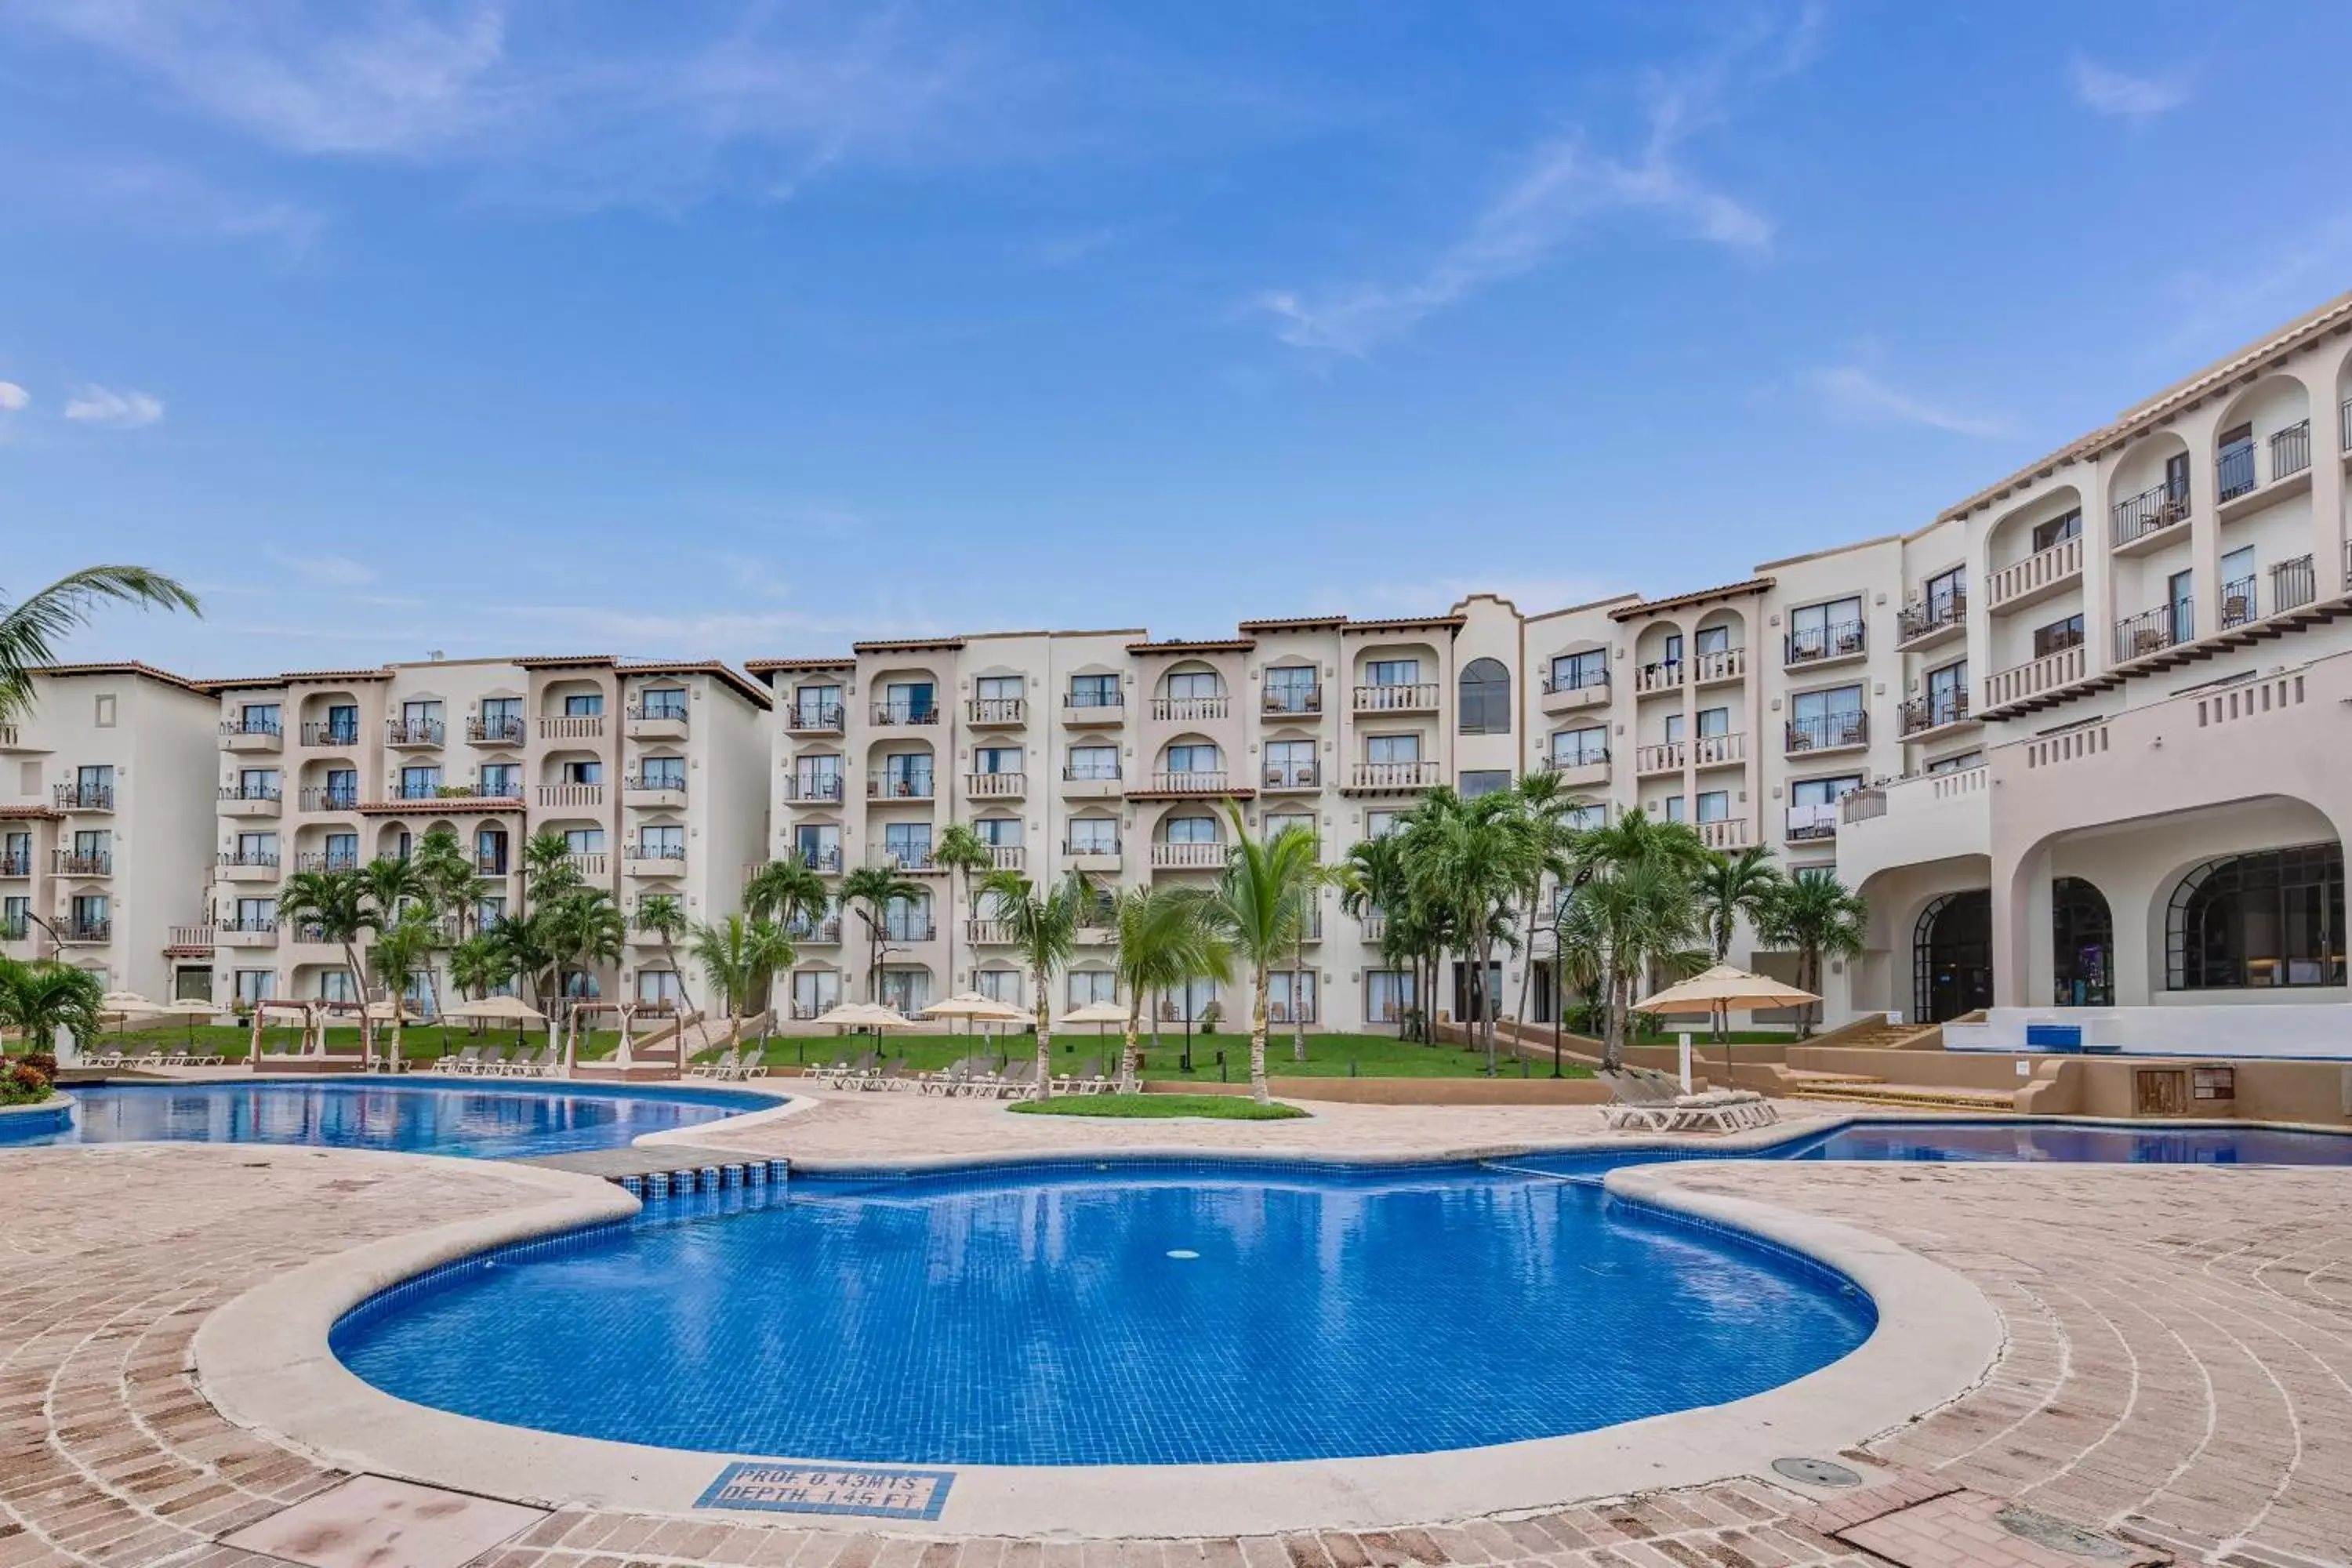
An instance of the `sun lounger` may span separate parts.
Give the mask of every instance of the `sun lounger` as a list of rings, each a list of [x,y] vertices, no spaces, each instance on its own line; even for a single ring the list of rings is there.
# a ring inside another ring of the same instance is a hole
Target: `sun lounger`
[[[723,1078],[731,1076],[740,1059],[740,1052],[730,1046],[712,1059],[691,1063],[688,1069],[688,1076],[698,1078]]]
[[[764,1044],[756,1043],[743,1047],[731,1077],[739,1080],[766,1077],[769,1072]]]
[[[478,1045],[469,1045],[454,1053],[446,1053],[435,1063],[436,1070],[448,1073],[464,1074],[473,1072],[480,1062],[482,1047]]]
[[[1033,1093],[1035,1081],[1035,1063],[1025,1059],[1010,1065],[998,1078],[991,1091],[991,1097],[1000,1099],[1018,1098]]]
[[[495,1046],[487,1047],[474,1069],[477,1076],[500,1076],[506,1069],[509,1054],[513,1047]]]
[[[1628,1067],[1601,1076],[1615,1100],[1604,1112],[1604,1121],[1612,1129],[1653,1131],[1702,1131],[1730,1132],[1776,1122],[1778,1111],[1768,1099],[1753,1091],[1735,1089],[1684,1093],[1678,1079],[1654,1069]]]

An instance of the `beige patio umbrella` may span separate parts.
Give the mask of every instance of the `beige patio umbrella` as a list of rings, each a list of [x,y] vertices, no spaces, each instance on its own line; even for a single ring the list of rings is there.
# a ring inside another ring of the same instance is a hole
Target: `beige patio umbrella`
[[[142,994],[129,991],[109,991],[100,997],[100,1011],[102,1015],[123,1019],[159,1016],[165,1010]]]
[[[1078,1006],[1055,1020],[1055,1027],[1094,1025],[1097,1029],[1097,1051],[1103,1050],[1108,1025],[1124,1025],[1128,1016],[1127,1009],[1118,1004],[1108,1002],[1094,1002]]]
[[[881,1029],[915,1027],[913,1022],[896,1011],[870,1002],[852,1002],[838,1005],[810,1022],[814,1025],[850,1028],[869,1028]]]
[[[920,1016],[951,1019],[963,1018],[970,1024],[1022,1022],[1029,1016],[1024,1010],[974,992],[959,994],[920,1010]]]
[[[525,1023],[545,1022],[545,1015],[514,995],[493,995],[445,1010],[443,1016],[486,1023],[512,1023],[516,1025],[519,1044]]]
[[[1712,1018],[1719,1011],[1727,1017],[1729,1011],[1807,1005],[1819,999],[1815,994],[1769,978],[1727,965],[1719,964],[1633,1004],[1634,1009],[1673,1016],[1703,1015]],[[1690,1087],[1689,1055],[1686,1042],[1681,1066],[1685,1089]],[[1727,1076],[1732,1074],[1731,1043],[1726,1026]]]
[[[218,1019],[224,1010],[210,1001],[194,998],[177,998],[156,1006],[155,1013],[159,1016],[181,1016],[187,1020],[187,1039],[192,1051],[194,1043],[193,1033],[196,1019],[201,1018]]]

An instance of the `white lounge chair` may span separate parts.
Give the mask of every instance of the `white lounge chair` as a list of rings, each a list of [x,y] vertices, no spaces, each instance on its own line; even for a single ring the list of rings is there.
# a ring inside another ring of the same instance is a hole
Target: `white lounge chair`
[[[1661,1072],[1630,1066],[1601,1076],[1611,1090],[1615,1101],[1603,1112],[1606,1124],[1613,1129],[1662,1132],[1698,1131],[1729,1132],[1777,1122],[1777,1110],[1768,1099],[1753,1091],[1735,1089],[1684,1093],[1677,1079]]]
[[[711,1060],[695,1062],[688,1067],[688,1076],[698,1078],[714,1079],[732,1076],[740,1058],[740,1051],[730,1046]]]

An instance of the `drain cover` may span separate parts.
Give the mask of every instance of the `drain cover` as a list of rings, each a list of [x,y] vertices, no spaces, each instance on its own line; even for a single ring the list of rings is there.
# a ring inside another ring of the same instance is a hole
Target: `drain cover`
[[[2091,1533],[2071,1524],[2026,1509],[2011,1507],[1996,1511],[1994,1521],[2006,1531],[2039,1546],[2073,1556],[2119,1561],[2134,1555],[2132,1549],[2112,1540]]]
[[[1783,1478],[1805,1485],[1821,1488],[1849,1488],[1860,1485],[1864,1478],[1858,1471],[1839,1463],[1807,1458],[1783,1458],[1772,1461],[1771,1468]]]
[[[1168,1249],[1166,1256],[1171,1259],[1191,1260],[1196,1259],[1201,1256],[1196,1250],[1182,1248]]]

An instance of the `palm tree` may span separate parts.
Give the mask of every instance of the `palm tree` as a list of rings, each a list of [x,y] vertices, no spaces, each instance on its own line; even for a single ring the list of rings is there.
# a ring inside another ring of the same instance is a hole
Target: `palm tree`
[[[104,984],[96,973],[52,961],[21,962],[0,955],[0,1027],[16,1030],[33,1052],[51,1051],[60,1028],[70,1034],[78,1050],[88,1050],[102,1030],[101,1013]]]
[[[1383,921],[1377,942],[1383,968],[1402,973],[1409,962],[1414,964],[1418,996],[1417,929],[1410,912],[1412,895],[1401,843],[1394,834],[1358,842],[1338,870],[1342,909],[1360,920],[1378,913]],[[1411,1034],[1412,1020],[1408,1018],[1400,1033]]]
[[[1009,944],[1018,951],[1028,967],[1034,992],[1034,1017],[1037,1039],[1036,1098],[1051,1097],[1051,1012],[1053,975],[1067,963],[1075,950],[1080,919],[1097,896],[1084,876],[1075,870],[1042,895],[1028,878],[1016,870],[992,871],[982,882],[982,892],[992,898],[1009,933]]]
[[[772,920],[789,931],[822,920],[831,898],[821,875],[797,857],[766,862],[751,878],[744,889],[743,903],[746,913]]]
[[[421,887],[421,896],[440,914],[456,916],[456,937],[462,940],[468,934],[470,923],[489,886],[454,829],[445,825],[432,827],[417,841],[411,862]]]
[[[373,901],[364,874],[353,867],[319,871],[298,871],[286,879],[278,899],[280,923],[317,925],[324,940],[341,945],[360,1006],[360,1029],[363,1066],[373,1065],[373,1032],[367,1006],[369,988],[357,949],[363,933],[382,929],[383,918],[380,908]]]
[[[435,915],[420,902],[409,902],[390,921],[381,927],[368,957],[393,1004],[387,1059],[395,1066],[402,1061],[404,1003],[409,977],[424,963],[431,996],[430,957],[440,944],[441,931]],[[433,1010],[438,1012],[436,999]]]
[[[1767,846],[1751,846],[1734,855],[1714,854],[1694,880],[1693,889],[1717,964],[1725,963],[1742,918],[1757,927],[1785,880],[1771,862],[1774,851]],[[1710,1019],[1717,1039],[1728,1043],[1728,1009],[1718,1009]]]
[[[1265,1056],[1270,973],[1295,946],[1307,909],[1301,890],[1312,886],[1318,875],[1316,835],[1305,827],[1288,827],[1268,839],[1252,838],[1238,804],[1226,803],[1235,838],[1224,871],[1211,897],[1210,918],[1237,956],[1248,962],[1254,975],[1251,1025],[1251,1079],[1253,1097],[1260,1103],[1270,1102]]]
[[[544,943],[554,967],[555,994],[564,994],[567,973],[617,963],[625,940],[625,919],[608,892],[599,888],[580,887],[536,911],[531,920],[544,928]]]
[[[1520,776],[1514,788],[1528,840],[1526,875],[1522,885],[1523,914],[1520,927],[1528,943],[1528,961],[1523,967],[1521,990],[1513,1022],[1524,1045],[1528,999],[1536,966],[1533,945],[1543,889],[1547,881],[1564,885],[1570,872],[1566,853],[1579,830],[1569,826],[1569,814],[1580,803],[1566,792],[1557,771],[1545,767]],[[1555,1073],[1558,1077],[1559,1048],[1558,1027],[1560,1002],[1555,979],[1553,1006],[1555,1016]]]
[[[677,978],[681,999],[688,1012],[693,1011],[690,996],[686,993],[675,947],[676,941],[694,928],[678,899],[674,895],[656,894],[641,897],[635,904],[635,923],[638,930],[657,935],[670,973]]]
[[[537,834],[526,842],[521,858],[526,900],[534,905],[556,900],[583,885],[582,877],[572,858],[569,841],[562,832],[551,829]]]
[[[995,863],[993,847],[968,824],[951,823],[944,829],[932,848],[933,862],[954,875],[959,882],[967,918],[977,919],[978,898],[971,886],[971,873],[992,871]],[[950,993],[955,992],[955,921],[948,921],[947,950],[947,986]]]
[[[1497,942],[1517,946],[1509,915],[1515,900],[1540,862],[1513,793],[1506,790],[1466,801],[1444,787],[1434,790],[1402,828],[1402,847],[1411,881],[1428,902],[1445,910],[1469,968],[1478,1012],[1477,1026],[1489,1077],[1496,1073],[1495,1001],[1486,988]]]
[[[1851,961],[1864,952],[1866,934],[1867,903],[1857,894],[1844,888],[1831,871],[1804,871],[1784,881],[1769,901],[1760,925],[1760,937],[1775,945],[1798,949],[1800,959],[1798,984],[1802,989],[1819,994],[1824,955]],[[1819,1002],[1806,1005],[1800,1033],[1810,1037]]]
[[[1226,979],[1230,969],[1230,954],[1209,919],[1204,891],[1148,884],[1121,890],[1111,902],[1111,921],[1117,935],[1117,973],[1128,992],[1129,1006],[1119,1078],[1121,1091],[1134,1091],[1139,1076],[1138,1037],[1148,994],[1186,985],[1201,978]]]
[[[720,994],[732,1038],[740,1031],[747,1002],[765,986],[777,970],[787,967],[795,960],[794,947],[783,929],[770,918],[734,913],[717,923],[694,925],[688,950]]]
[[[101,565],[82,569],[0,610],[0,722],[16,720],[30,708],[33,698],[32,671],[57,662],[57,646],[68,632],[88,626],[102,602],[128,603],[202,615],[196,596],[175,580],[141,566]]]
[[[507,915],[495,920],[480,935],[498,956],[509,977],[520,977],[530,986],[533,999],[544,1012],[550,998],[544,980],[556,961],[548,942],[550,921],[527,916]]]
[[[478,934],[457,942],[450,951],[448,960],[451,982],[463,998],[470,1000],[486,995],[514,978],[518,973],[512,952],[488,934]]]
[[[1688,884],[1676,865],[1654,858],[1602,867],[1577,889],[1559,925],[1559,937],[1570,963],[1599,976],[1607,1017],[1602,1051],[1603,1069],[1613,1071],[1622,1067],[1632,1002],[1643,976],[1655,967],[1681,976],[1695,973],[1707,962],[1706,949],[1695,945],[1700,927]]]
[[[887,910],[894,901],[919,900],[924,894],[923,887],[887,864],[873,864],[852,868],[841,879],[839,897],[844,908],[856,907],[867,931],[870,959],[867,966],[868,999],[878,1004],[878,973],[886,941]]]

